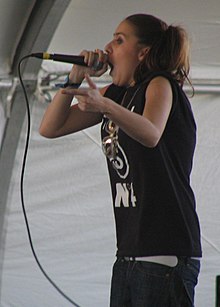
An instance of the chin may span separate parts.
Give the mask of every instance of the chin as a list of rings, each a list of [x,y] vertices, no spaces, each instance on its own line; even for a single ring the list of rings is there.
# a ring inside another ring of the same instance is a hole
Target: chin
[[[116,78],[112,75],[111,74],[112,79],[112,83],[115,85],[120,86],[120,82],[116,79],[118,78]]]

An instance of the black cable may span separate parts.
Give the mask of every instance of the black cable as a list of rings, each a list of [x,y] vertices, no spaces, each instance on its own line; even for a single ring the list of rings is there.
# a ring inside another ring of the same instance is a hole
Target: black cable
[[[41,271],[46,278],[60,294],[74,306],[79,307],[81,307],[80,306],[66,295],[55,283],[48,275],[43,268],[38,258],[33,245],[30,229],[28,220],[24,203],[24,199],[23,186],[25,170],[27,155],[30,137],[31,118],[30,113],[29,103],[27,93],[22,79],[21,72],[21,64],[24,59],[26,59],[32,55],[26,55],[20,59],[18,66],[18,74],[20,81],[24,94],[26,104],[27,112],[27,129],[26,140],[23,159],[22,166],[20,182],[20,191],[22,207],[23,212],[29,240],[31,250],[36,261]]]

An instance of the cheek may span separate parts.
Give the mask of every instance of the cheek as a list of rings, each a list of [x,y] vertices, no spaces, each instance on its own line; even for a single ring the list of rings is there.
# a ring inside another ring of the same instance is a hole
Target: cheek
[[[121,72],[126,75],[132,77],[133,77],[134,71],[135,73],[136,68],[139,63],[136,58],[131,56],[132,57],[128,57],[122,60],[120,64],[119,64],[121,68]]]
[[[121,61],[122,62],[128,67],[132,68],[137,66],[139,63],[138,55],[134,50],[130,50],[129,52],[129,49],[126,53],[122,54]]]
[[[127,54],[123,53],[118,61],[117,65],[120,70],[129,71],[133,71],[133,68],[137,66],[138,63],[136,57],[131,54],[132,53],[128,54],[130,53]]]
[[[113,82],[118,85],[129,85],[132,80],[133,80],[133,76],[136,68],[139,63],[136,53],[130,51],[123,52],[117,55],[117,64],[115,65],[112,77],[113,77]]]

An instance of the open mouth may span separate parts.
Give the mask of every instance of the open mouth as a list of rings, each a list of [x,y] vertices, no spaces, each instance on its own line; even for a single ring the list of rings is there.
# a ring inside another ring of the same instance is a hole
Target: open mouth
[[[110,62],[108,62],[108,64],[110,68],[110,74],[111,74],[114,68],[114,65]]]

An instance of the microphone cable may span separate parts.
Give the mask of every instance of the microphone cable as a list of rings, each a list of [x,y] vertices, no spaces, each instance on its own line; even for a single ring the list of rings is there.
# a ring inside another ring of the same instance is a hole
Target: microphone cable
[[[26,104],[27,116],[27,126],[26,139],[24,152],[22,166],[20,181],[20,192],[22,208],[23,213],[29,241],[32,253],[36,261],[38,266],[45,277],[60,294],[75,307],[81,307],[64,293],[55,283],[49,276],[44,269],[41,264],[35,251],[33,243],[29,224],[25,207],[23,188],[24,186],[24,178],[26,163],[29,144],[30,137],[31,123],[30,109],[29,104],[27,92],[21,75],[21,63],[26,59],[30,57],[31,57],[31,55],[27,55],[23,57],[19,60],[18,67],[18,74],[21,85],[24,95]]]

